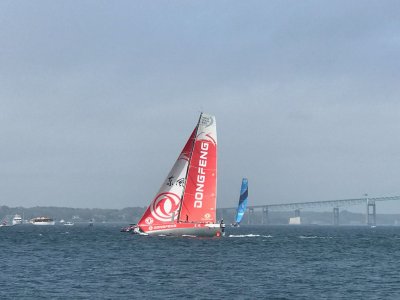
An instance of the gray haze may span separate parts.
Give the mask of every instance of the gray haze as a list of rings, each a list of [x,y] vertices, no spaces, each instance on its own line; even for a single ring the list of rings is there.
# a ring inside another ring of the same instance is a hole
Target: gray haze
[[[17,206],[52,206],[118,208],[148,205],[170,169],[195,125],[200,111],[215,114],[217,119],[219,148],[218,207],[236,206],[242,177],[249,177],[250,203],[254,204],[358,198],[367,193],[372,197],[400,195],[400,121],[400,1],[6,1],[0,1],[0,205]],[[377,207],[400,213],[400,203]]]

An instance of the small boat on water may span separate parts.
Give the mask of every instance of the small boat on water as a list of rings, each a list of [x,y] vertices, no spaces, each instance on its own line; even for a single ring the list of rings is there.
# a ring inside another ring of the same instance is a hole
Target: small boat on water
[[[15,215],[14,216],[12,220],[12,225],[18,225],[22,224],[22,220],[23,222],[21,215],[17,214]]]
[[[235,223],[232,224],[233,227],[239,227],[247,207],[248,199],[248,179],[243,177],[242,181],[239,200],[237,211],[236,214]]]
[[[137,225],[135,224],[129,224],[128,226],[121,228],[121,230],[119,231],[124,232],[133,232]]]
[[[301,217],[299,216],[295,217],[290,217],[289,220],[289,225],[301,225]]]
[[[64,222],[63,225],[66,226],[72,226],[75,224],[73,222],[67,221],[68,222]]]
[[[1,227],[6,226],[10,226],[19,225],[23,223],[23,220],[21,216],[17,214],[13,215],[8,215],[6,216],[0,221],[0,225]]]
[[[37,217],[30,220],[30,223],[34,225],[55,225],[55,221],[51,218],[47,217],[40,216],[42,217]]]
[[[166,179],[162,184],[158,192],[133,230],[134,233],[148,235],[198,236],[223,236],[223,227],[216,219],[217,165],[217,137],[215,116],[202,113],[198,122]]]

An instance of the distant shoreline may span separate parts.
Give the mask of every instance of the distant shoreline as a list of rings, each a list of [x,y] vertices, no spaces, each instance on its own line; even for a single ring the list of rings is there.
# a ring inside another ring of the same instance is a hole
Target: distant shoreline
[[[121,209],[82,208],[42,206],[31,207],[27,208],[23,207],[9,207],[4,205],[0,207],[0,219],[19,214],[26,220],[40,216],[47,216],[52,218],[57,221],[63,220],[77,222],[88,222],[92,220],[97,223],[103,222],[130,223],[137,223],[147,207],[128,207]],[[332,213],[328,211],[324,212],[301,211],[301,225],[332,225],[333,221],[333,217]],[[342,209],[339,216],[339,225],[365,225],[366,215],[361,213],[353,213]],[[270,212],[268,215],[269,225],[281,225],[288,224],[289,217],[293,217],[294,212],[287,211],[285,212]],[[400,225],[400,214],[382,214],[376,213],[376,225]],[[217,219],[223,218],[226,224],[234,223],[235,209],[217,209]],[[256,225],[265,223],[261,212],[254,212],[250,221],[248,212],[246,212],[243,219],[242,224],[251,224]]]

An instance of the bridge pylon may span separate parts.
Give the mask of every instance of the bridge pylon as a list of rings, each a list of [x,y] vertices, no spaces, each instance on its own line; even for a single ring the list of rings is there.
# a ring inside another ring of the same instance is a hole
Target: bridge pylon
[[[338,226],[339,224],[339,207],[334,207],[333,210],[333,225]]]
[[[263,208],[262,206],[262,210],[261,223],[263,224],[267,224],[267,225],[269,224],[268,211],[268,206],[264,206]]]
[[[248,208],[248,224],[253,224],[254,222],[254,208]]]
[[[375,201],[368,199],[367,200],[367,225],[374,226],[376,225],[376,205]]]

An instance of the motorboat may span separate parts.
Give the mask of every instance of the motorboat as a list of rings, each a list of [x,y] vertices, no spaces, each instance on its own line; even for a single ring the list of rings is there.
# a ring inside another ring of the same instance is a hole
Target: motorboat
[[[12,221],[12,225],[18,225],[22,224],[22,220],[23,222],[21,215],[17,214],[13,217]]]
[[[55,225],[55,221],[51,218],[42,216],[41,217],[37,217],[30,220],[30,223],[34,225]]]

